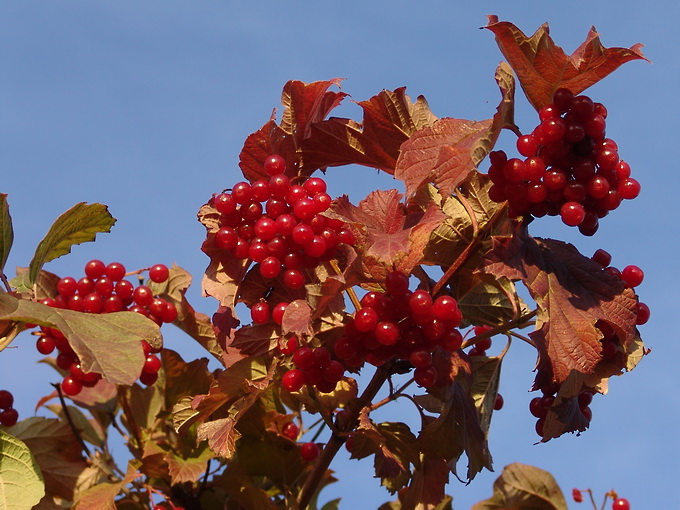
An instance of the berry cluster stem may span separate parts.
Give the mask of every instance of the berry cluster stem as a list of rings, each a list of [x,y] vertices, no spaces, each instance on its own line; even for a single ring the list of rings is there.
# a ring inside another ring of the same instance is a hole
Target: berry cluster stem
[[[299,509],[305,509],[318,489],[319,484],[335,456],[346,440],[344,436],[333,432],[317,460],[313,471],[305,481],[300,491],[297,502]],[[389,377],[389,366],[384,365],[377,368],[371,380],[364,390],[364,392],[353,402],[348,407],[349,412],[347,421],[349,430],[355,428],[360,413],[362,409],[370,404]]]

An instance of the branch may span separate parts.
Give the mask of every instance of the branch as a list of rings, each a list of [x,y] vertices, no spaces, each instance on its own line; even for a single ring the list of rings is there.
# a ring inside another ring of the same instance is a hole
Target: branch
[[[300,510],[306,509],[313,496],[318,489],[319,484],[331,463],[334,457],[346,440],[345,436],[333,433],[317,460],[313,470],[302,486],[298,498],[297,503]],[[360,397],[350,404],[346,430],[352,430],[356,426],[361,409],[369,405],[389,376],[389,368],[387,364],[377,368],[371,380]]]

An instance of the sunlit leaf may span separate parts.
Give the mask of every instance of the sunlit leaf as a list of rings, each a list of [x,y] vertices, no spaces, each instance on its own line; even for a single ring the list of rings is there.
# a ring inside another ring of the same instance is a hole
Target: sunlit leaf
[[[39,271],[45,263],[71,252],[71,246],[94,240],[97,233],[109,232],[116,221],[111,215],[105,205],[95,204],[78,203],[59,217],[50,228],[48,232],[38,246],[30,264],[29,278],[31,282],[35,282]]]
[[[548,23],[544,24],[529,38],[512,23],[499,21],[496,16],[489,16],[489,24],[485,27],[493,32],[501,51],[513,68],[530,103],[538,110],[543,106],[551,102],[554,91],[558,88],[565,87],[577,94],[599,81],[628,61],[640,59],[647,60],[641,52],[642,44],[637,44],[629,48],[605,48],[600,41],[600,36],[592,26],[585,40],[571,55],[567,55],[550,37]]]
[[[30,450],[24,442],[4,431],[0,430],[0,479],[0,508],[10,510],[29,510],[41,500],[45,493],[45,488],[40,469]]]

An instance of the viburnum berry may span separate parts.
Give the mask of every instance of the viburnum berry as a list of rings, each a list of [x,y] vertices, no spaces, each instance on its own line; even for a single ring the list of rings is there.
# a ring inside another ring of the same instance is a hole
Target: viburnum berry
[[[0,409],[7,409],[12,407],[14,402],[14,396],[10,391],[6,390],[0,390]]]
[[[263,167],[266,173],[272,176],[285,173],[286,167],[286,163],[285,158],[279,155],[271,155],[264,159]]]
[[[19,415],[17,410],[13,408],[8,408],[0,412],[0,424],[6,427],[10,427],[16,424],[18,420]]]
[[[572,497],[575,502],[580,503],[583,501],[583,497],[582,492],[578,489],[574,488],[573,490],[572,488]]]
[[[504,404],[504,400],[501,394],[497,392],[494,402],[493,409],[496,410],[500,410],[502,409]]]
[[[168,267],[163,264],[154,264],[149,270],[149,277],[153,282],[158,283],[162,283],[168,280],[169,276],[169,271]]]
[[[629,501],[625,498],[616,498],[612,504],[612,510],[630,510],[630,505]]]
[[[288,422],[283,425],[281,432],[283,436],[291,440],[296,441],[298,437],[299,433],[299,428],[294,422]]]
[[[635,287],[639,286],[642,282],[644,278],[644,272],[638,266],[632,265],[627,265],[621,272],[621,278],[625,283],[627,287]]]
[[[314,461],[318,456],[320,452],[317,444],[313,442],[303,443],[300,447],[300,452],[301,456],[305,461],[310,462]]]
[[[290,392],[295,392],[300,390],[305,383],[305,377],[303,372],[299,369],[293,369],[286,372],[282,377],[281,381],[284,388],[285,389]]]
[[[82,391],[83,386],[81,381],[74,377],[69,375],[62,380],[61,385],[61,389],[63,393],[69,396],[74,396],[78,394]]]

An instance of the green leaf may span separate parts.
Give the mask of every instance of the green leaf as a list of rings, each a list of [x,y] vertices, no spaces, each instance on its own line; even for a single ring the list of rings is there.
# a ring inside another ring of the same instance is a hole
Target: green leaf
[[[157,325],[140,314],[133,312],[119,312],[107,314],[90,314],[54,308],[35,302],[19,299],[7,294],[0,294],[0,320],[34,323],[59,329],[68,339],[69,343],[80,359],[82,368],[86,372],[93,371],[102,374],[106,380],[112,383],[128,385],[133,384],[140,374],[145,358],[140,340],[145,340],[153,346],[160,346],[163,340]]]
[[[9,211],[9,207],[6,199],[8,195],[4,194],[0,194],[0,272],[4,271],[4,267],[13,243],[13,233],[12,220]]]
[[[535,467],[518,463],[514,463],[505,467],[502,473],[494,483],[494,493],[492,497],[474,505],[471,510],[518,510],[522,509],[533,510],[567,510],[567,505],[561,490],[550,473]]]
[[[30,263],[29,277],[31,284],[35,281],[40,270],[45,263],[66,254],[70,253],[71,246],[94,240],[98,232],[109,232],[116,221],[111,215],[104,204],[87,204],[82,202],[77,204],[60,216],[53,224],[46,235],[38,246]]]
[[[45,493],[44,484],[40,470],[36,461],[26,444],[12,435],[0,430],[0,510],[29,510],[41,500]]]

